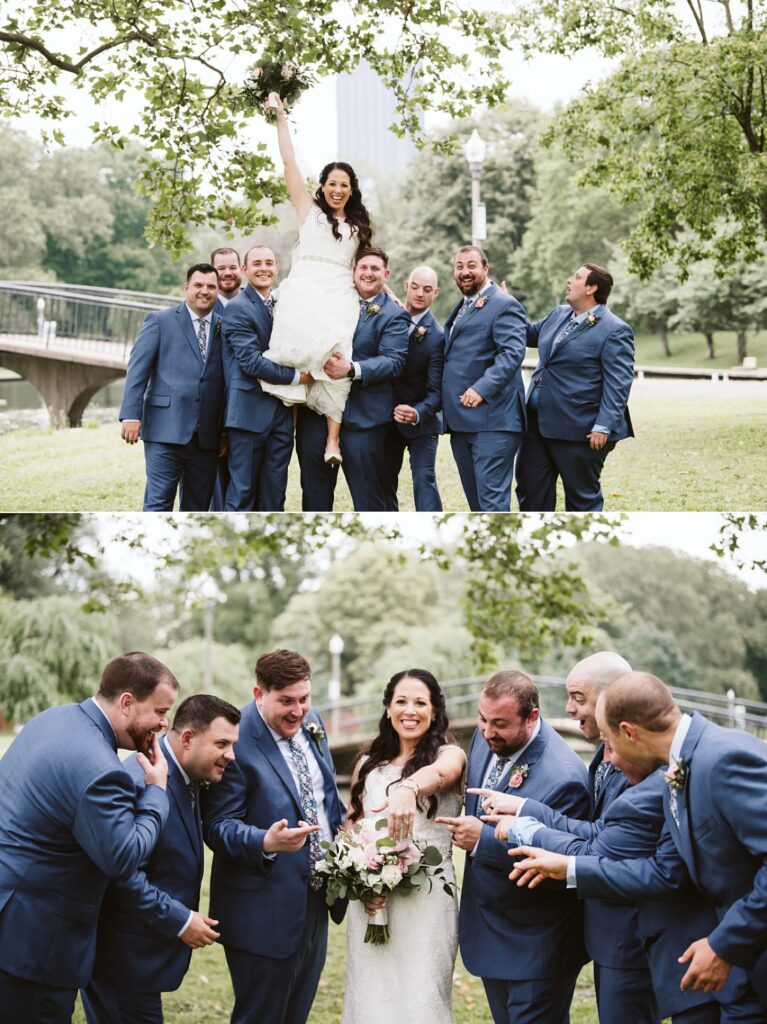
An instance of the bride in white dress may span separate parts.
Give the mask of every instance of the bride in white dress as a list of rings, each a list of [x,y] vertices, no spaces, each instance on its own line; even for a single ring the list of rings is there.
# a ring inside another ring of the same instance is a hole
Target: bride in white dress
[[[457,948],[458,910],[456,897],[446,894],[438,878],[429,892],[427,885],[407,896],[378,897],[368,903],[350,902],[347,914],[347,980],[342,1024],[452,1024],[452,981]],[[440,848],[446,881],[455,882],[451,853],[451,837],[446,827],[433,821],[437,814],[455,818],[460,812],[466,758],[460,747],[447,743],[447,720],[444,696],[434,675],[424,670],[414,669],[396,674],[386,687],[383,700],[386,710],[379,724],[379,732],[353,772],[348,824],[364,817],[388,817],[390,837],[401,840],[412,835]],[[364,944],[368,916],[386,902],[391,940],[385,945]]]
[[[325,461],[332,465],[340,465],[340,428],[344,406],[351,386],[351,379],[331,380],[322,368],[333,352],[351,359],[353,335],[360,315],[359,297],[353,283],[353,267],[356,254],[371,245],[372,231],[368,212],[362,202],[357,178],[351,166],[342,162],[329,163],[320,173],[320,184],[314,196],[308,191],[296,159],[284,107],[278,97],[269,97],[277,109],[277,132],[287,188],[298,217],[300,229],[290,272],[279,288],[279,300],[274,307],[274,320],[269,349],[263,354],[274,362],[309,372],[315,381],[308,385],[271,385],[261,380],[262,389],[280,398],[287,404],[303,403],[327,418],[328,430]]]

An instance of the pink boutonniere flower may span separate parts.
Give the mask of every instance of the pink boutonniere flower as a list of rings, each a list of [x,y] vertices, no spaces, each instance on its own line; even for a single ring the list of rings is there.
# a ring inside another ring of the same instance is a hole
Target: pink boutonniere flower
[[[417,341],[422,341],[425,336],[427,332],[426,328],[420,325],[415,328],[414,334]]]
[[[679,759],[669,766],[667,770],[663,773],[665,781],[670,788],[679,792],[683,790],[686,780],[688,771],[684,757],[680,757]]]
[[[520,787],[529,774],[529,768],[528,764],[514,764],[511,768],[510,776],[507,785],[507,789],[515,789]]]
[[[480,296],[475,303],[475,309],[479,309],[483,308],[487,301],[487,298],[484,296]]]
[[[597,323],[599,318],[593,314],[589,314],[587,317],[585,322],[587,327],[593,327]]]

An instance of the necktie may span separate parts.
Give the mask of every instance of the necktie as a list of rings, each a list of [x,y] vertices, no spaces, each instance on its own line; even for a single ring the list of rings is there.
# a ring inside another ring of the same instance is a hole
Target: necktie
[[[603,760],[597,767],[595,773],[593,786],[594,792],[594,802],[597,802],[604,779],[610,767],[610,763]]]
[[[468,309],[472,303],[472,297],[464,297],[463,304],[459,310],[453,323],[453,327],[458,322]]]
[[[360,316],[367,311],[367,306],[368,304],[366,299],[360,298],[359,302],[360,304]]]
[[[192,807],[194,810],[196,802],[195,783],[190,781],[186,786],[189,796]]]
[[[497,786],[510,759],[509,757],[498,757],[487,779],[483,788],[489,789],[493,789]]]
[[[555,340],[552,347],[552,353],[557,349],[562,342],[578,325],[577,321],[573,316],[567,323],[564,328]]]
[[[265,301],[264,299],[264,304],[271,318],[273,318],[274,312],[274,306],[275,302],[274,298],[270,295]]]
[[[299,745],[292,738],[286,741],[299,778],[300,795],[306,822],[310,825],[319,825],[317,807],[312,784],[310,769],[306,755]],[[322,878],[314,874],[313,870],[317,862],[322,859],[319,831],[309,835],[310,873],[309,887],[316,891],[322,887]]]
[[[203,361],[205,361],[207,348],[207,336],[206,323],[203,318],[198,318],[198,329],[197,336],[200,353]]]

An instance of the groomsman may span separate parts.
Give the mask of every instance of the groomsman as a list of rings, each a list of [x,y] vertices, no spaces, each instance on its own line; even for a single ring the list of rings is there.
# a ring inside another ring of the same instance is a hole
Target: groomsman
[[[388,256],[381,248],[372,247],[356,255],[354,281],[360,300],[359,320],[354,334],[351,361],[335,352],[322,368],[330,379],[351,378],[352,384],[344,411],[341,432],[342,463],[355,511],[386,511],[385,492],[386,436],[395,403],[393,382],[402,372],[407,357],[409,316],[385,291],[389,275]],[[296,441],[301,473],[303,511],[332,511],[338,470],[325,464],[324,455],[327,432],[325,418],[301,406],[298,415]]]
[[[311,378],[300,370],[280,366],[263,356],[271,337],[273,301],[271,290],[278,273],[277,259],[271,249],[258,244],[246,251],[243,272],[248,282],[244,290],[227,305],[223,321],[226,398],[225,425],[228,437],[230,478],[225,500],[225,511],[282,511],[284,507],[289,465],[293,448],[293,420],[291,410],[278,399],[262,390],[259,379],[275,384],[307,383]]]
[[[207,841],[214,853],[211,881],[210,915],[217,920],[236,997],[230,1024],[306,1024],[327,952],[327,911],[320,881],[311,871],[322,855],[320,839],[331,840],[343,821],[344,811],[337,791],[334,769],[322,722],[311,708],[310,665],[299,653],[279,649],[258,659],[253,702],[243,709],[239,739],[235,747],[236,759],[220,783],[205,794],[203,812]],[[335,921],[342,918],[345,906],[335,905],[331,912]]]
[[[408,353],[403,372],[394,382],[394,402],[393,421],[388,425],[386,437],[386,511],[398,511],[397,488],[405,450],[409,453],[416,511],[443,511],[437,483],[435,465],[439,436],[442,430],[441,401],[441,385],[444,362],[444,330],[431,312],[430,307],[440,292],[436,273],[428,265],[414,268],[406,284],[406,308],[410,318]]]
[[[135,652],[113,659],[103,670],[98,693],[80,703],[49,708],[26,724],[0,761],[0,1024],[27,1022],[61,1024],[71,1021],[77,989],[89,983],[95,953],[97,916],[108,880],[129,878],[150,855],[168,815],[167,764],[155,735],[167,726],[167,715],[178,691],[178,682],[166,667],[149,655]],[[118,747],[138,751],[138,768],[145,784],[141,793],[116,754]]]
[[[109,885],[99,918],[96,957],[91,983],[81,994],[88,1024],[140,1024],[163,1021],[162,992],[178,989],[189,967],[192,950],[213,943],[220,935],[214,930],[218,922],[198,912],[204,857],[200,804],[200,786],[219,782],[234,757],[233,747],[238,735],[239,711],[227,702],[206,693],[188,697],[178,708],[171,731],[159,741],[168,764],[169,816],[149,860],[129,879]],[[143,772],[134,755],[123,764],[142,792]]]
[[[213,311],[218,295],[218,276],[212,264],[200,263],[188,268],[184,302],[170,309],[148,313],[131,352],[120,414],[122,438],[131,445],[143,440],[147,478],[143,507],[144,511],[172,511],[178,489],[181,511],[208,511],[215,483],[217,457],[220,449],[224,390],[222,358],[221,317]]]
[[[217,271],[219,283],[219,294],[214,309],[217,314],[222,315],[227,304],[240,293],[243,274],[239,254],[233,248],[221,247],[212,251],[210,261]],[[211,500],[210,511],[223,511],[225,506],[225,497],[229,479],[228,462],[228,448],[218,457],[216,480],[213,496]]]
[[[763,1012],[767,1007],[767,816],[754,810],[762,807],[767,786],[767,744],[740,730],[719,727],[696,712],[683,715],[665,684],[648,673],[628,673],[610,684],[600,697],[596,710],[600,728],[617,755],[646,774],[668,763],[664,796],[665,827],[654,857],[619,862],[591,856],[569,858],[524,847],[512,852],[526,854],[511,874],[535,885],[538,877],[568,878],[580,896],[640,900],[663,897],[684,885],[689,877],[714,907],[719,922],[713,930],[679,951],[679,961],[688,966],[680,987],[721,992],[735,965],[744,969]]]
[[[578,973],[586,958],[583,944],[581,907],[574,893],[562,887],[550,887],[538,903],[534,895],[508,882],[508,846],[496,838],[494,826],[478,819],[482,812],[476,795],[467,795],[464,817],[439,819],[448,825],[455,844],[467,852],[459,922],[459,937],[462,960],[472,975],[481,976],[495,1024],[531,1024],[544,1021],[554,1024],[566,1023]],[[581,760],[561,737],[541,718],[538,688],[523,672],[512,670],[498,672],[486,682],[479,699],[479,725],[469,749],[467,784],[471,787],[502,791],[510,789],[521,796],[533,797],[568,815],[584,817],[590,806],[587,772]]]
[[[608,271],[591,262],[577,269],[567,282],[566,304],[554,308],[543,320],[527,324],[527,345],[539,349],[539,362],[533,374],[527,396],[527,428],[520,448],[516,471],[518,504],[522,511],[553,511],[556,507],[556,478],[562,479],[567,511],[602,511],[603,503],[600,478],[605,459],[617,442],[633,434],[627,403],[634,373],[634,342],[632,329],[605,306],[614,282]]]
[[[521,367],[525,352],[526,317],[521,304],[490,281],[487,257],[479,247],[465,245],[455,254],[454,279],[464,298],[453,310],[445,324],[445,362],[442,390],[442,401],[445,431],[451,433],[451,445],[469,507],[473,511],[509,511],[513,463],[525,423],[524,396]]]

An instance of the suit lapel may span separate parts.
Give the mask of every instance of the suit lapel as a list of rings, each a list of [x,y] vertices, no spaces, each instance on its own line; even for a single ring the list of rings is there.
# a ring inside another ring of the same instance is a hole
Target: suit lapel
[[[100,730],[114,752],[117,753],[117,737],[110,723],[103,712],[96,705],[92,698],[88,698],[80,703],[80,708],[94,723]]]
[[[450,334],[450,344],[470,319],[479,314],[484,306],[478,309],[476,299],[467,311],[463,315],[455,326],[454,331],[451,324]],[[491,284],[490,288],[481,294],[486,301],[490,299],[496,289],[495,285]],[[454,320],[462,303],[456,308],[451,316]]]
[[[255,315],[258,321],[265,341],[270,336],[272,323],[271,319],[264,303],[260,296],[252,286],[248,285],[246,289],[249,298],[253,305]]]
[[[476,734],[467,775],[467,787],[478,788],[482,786],[492,754],[492,752],[486,742]],[[476,815],[479,801],[479,797],[474,794],[469,794],[465,802],[465,813],[469,816]]]
[[[196,801],[193,809],[188,790],[174,759],[168,750],[166,737],[162,737],[161,741],[168,765],[169,772],[168,779],[168,790],[171,796],[175,801],[179,812],[179,816],[189,837],[190,842],[196,851],[201,851],[202,846],[200,831],[197,819],[197,810],[199,806],[199,791],[196,790]]]
[[[332,827],[340,823],[340,809],[335,776],[332,767],[331,757],[326,738],[320,741],[319,748],[307,730],[305,725],[302,725],[302,730],[309,742],[312,755],[319,766],[322,775],[325,798],[325,807]],[[308,719],[322,726],[321,721],[317,718]]]
[[[302,804],[293,777],[282,753],[257,708],[254,708],[252,727],[254,735],[262,752],[293,798],[298,808],[302,811]]]
[[[680,851],[693,881],[697,887],[701,889],[695,855],[695,848],[692,838],[691,810],[689,800],[690,781],[688,776],[694,769],[693,763],[694,751],[704,731],[706,722],[699,714],[693,712],[691,725],[681,749],[680,753],[684,760],[686,768],[683,789],[677,793],[678,831],[680,842]]]
[[[200,351],[199,344],[190,315],[185,303],[176,308],[176,313],[181,330],[190,346],[201,369],[204,365]]]

